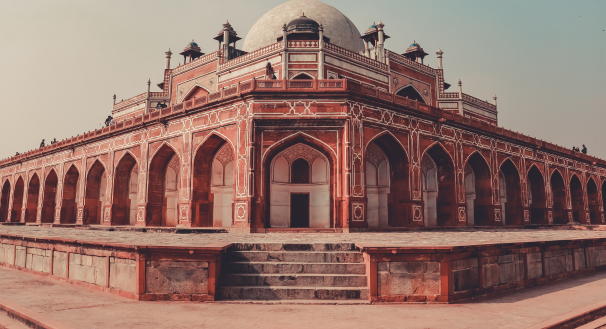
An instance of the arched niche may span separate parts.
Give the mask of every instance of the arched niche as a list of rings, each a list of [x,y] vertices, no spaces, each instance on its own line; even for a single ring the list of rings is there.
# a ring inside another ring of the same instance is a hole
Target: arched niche
[[[39,199],[40,187],[40,180],[38,174],[34,173],[31,178],[28,187],[28,192],[26,209],[25,222],[28,223],[35,223],[37,219],[37,211]]]
[[[499,185],[500,183],[499,189],[502,213],[501,216],[504,225],[523,225],[524,221],[523,217],[522,192],[520,185],[520,176],[518,170],[511,160],[509,159],[502,163],[500,170]]]
[[[541,224],[546,223],[546,216],[545,212],[546,206],[545,181],[541,172],[536,166],[532,166],[528,172],[527,181],[527,194],[529,206],[530,220],[531,224]]]
[[[179,185],[180,161],[178,156],[172,148],[165,144],[159,149],[150,162],[148,192],[148,202],[147,225],[152,226],[157,226],[176,227],[178,224],[178,213]]]
[[[138,179],[136,173],[138,173],[138,167],[137,162],[133,156],[127,152],[119,161],[114,171],[113,197],[112,200],[112,225],[132,225],[136,224],[136,217],[138,185]],[[101,175],[99,183],[99,200],[102,200],[98,206],[105,207],[105,202],[101,199],[104,195],[102,191],[104,180]],[[98,218],[99,223],[103,222],[103,218]],[[91,195],[94,199],[95,194]],[[133,177],[133,172],[136,175]],[[103,211],[99,214],[104,214]]]
[[[553,202],[553,220],[554,224],[567,224],[569,221],[567,214],[566,189],[564,180],[562,176],[558,170],[555,170],[552,175],[550,183],[551,183]]]
[[[403,97],[407,97],[408,98],[424,104],[426,103],[425,99],[421,95],[416,89],[416,88],[411,85],[409,85],[402,88],[396,92],[396,95]]]
[[[83,224],[87,225],[88,224],[97,225],[102,223],[102,215],[106,199],[107,181],[107,175],[104,166],[97,159],[91,167],[87,176],[85,198],[85,206],[83,220]]]
[[[200,86],[194,86],[186,96],[183,100],[183,102],[190,100],[204,98],[202,97],[207,97],[209,93],[209,91],[204,88]]]
[[[570,183],[570,191],[573,219],[577,223],[588,224],[586,221],[585,211],[584,194],[583,187],[581,182],[577,175],[572,175]]]
[[[426,220],[427,225],[447,226],[455,225],[455,221],[457,217],[457,203],[455,191],[455,174],[454,165],[450,156],[438,143],[427,150],[424,156],[430,157],[431,162],[425,164],[431,166],[435,165],[434,169],[436,174],[437,186],[437,190],[435,202],[435,218],[432,212],[427,212],[427,216],[430,216]],[[431,207],[433,202],[430,198],[428,193],[428,199],[424,203],[425,208]],[[432,174],[429,166],[426,170],[428,174]]]
[[[426,227],[437,227],[437,209],[438,189],[437,166],[431,157],[427,154],[425,154],[422,160],[421,167],[422,191],[424,218]]]
[[[597,185],[593,178],[589,178],[587,185],[588,206],[590,215],[590,224],[601,224],[601,218],[598,189]]]
[[[43,203],[41,217],[41,223],[53,223],[56,203],[56,197],[58,181],[58,177],[54,169],[51,169],[49,173],[47,174],[44,186]]]
[[[330,208],[331,204],[330,171],[330,163],[327,157],[320,151],[304,143],[298,143],[279,152],[271,161],[270,170],[269,202],[270,224],[271,228],[288,228],[292,227],[305,228],[331,228]]]
[[[492,204],[492,187],[490,169],[484,158],[479,153],[475,153],[469,157],[465,169],[465,184],[467,208],[467,217],[469,225],[477,225],[484,226],[490,224],[490,212]]]
[[[11,222],[20,222],[21,218],[24,197],[25,185],[23,178],[20,176],[17,180],[15,184],[15,188],[13,194],[13,204],[11,216]]]
[[[61,210],[60,222],[64,224],[76,224],[77,213],[76,201],[78,186],[79,173],[76,167],[73,164],[69,169],[65,175],[64,179]]]
[[[234,152],[230,144],[220,136],[214,134],[207,138],[198,149],[194,157],[193,171],[192,210],[192,226],[201,227],[231,227],[233,215],[233,195],[234,173],[234,163],[235,157]]]
[[[1,193],[0,204],[0,222],[4,222],[9,220],[8,215],[9,202],[10,198],[11,187],[10,183],[7,179],[3,185]]]
[[[8,203],[10,199],[11,193],[11,183],[9,183],[8,179],[7,179],[2,186],[2,196],[0,199],[0,222],[4,222],[9,220],[8,215]]]

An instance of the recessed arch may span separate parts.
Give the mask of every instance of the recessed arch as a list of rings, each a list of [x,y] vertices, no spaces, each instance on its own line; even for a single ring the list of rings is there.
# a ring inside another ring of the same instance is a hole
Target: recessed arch
[[[112,225],[134,225],[137,219],[135,215],[136,213],[138,189],[138,173],[139,166],[136,159],[132,153],[127,151],[120,158],[114,170],[113,196],[112,200],[111,219]],[[104,221],[103,214],[105,210],[98,211],[99,217],[97,221],[101,223]],[[101,202],[104,208],[106,203]],[[89,219],[91,214],[89,210]]]
[[[499,180],[499,188],[502,213],[501,217],[505,225],[523,225],[524,221],[523,216],[522,194],[520,182],[520,175],[518,169],[510,158],[508,158],[500,164],[500,168],[501,176]]]
[[[570,193],[572,210],[573,214],[573,218],[574,222],[578,223],[587,224],[587,219],[585,214],[584,191],[581,180],[576,173],[572,173],[570,181]]]
[[[192,175],[192,226],[199,227],[230,227],[232,222],[233,187],[234,168],[233,163],[235,159],[235,154],[233,146],[226,137],[217,132],[213,132],[198,145],[194,152]],[[231,183],[224,178],[232,176]]]
[[[158,149],[151,158],[148,175],[148,200],[147,225],[153,226],[177,227],[179,219],[178,214],[179,185],[181,163],[177,151],[170,145],[164,142]]]
[[[427,154],[430,149],[434,149],[436,147],[440,148],[443,153],[448,156],[450,162],[454,165],[454,158],[447,149],[441,142],[436,141],[432,143],[429,146],[424,149],[421,155],[421,159]]]
[[[10,197],[11,185],[8,179],[6,179],[2,187],[0,201],[0,222],[4,222],[9,220],[8,215],[8,210]]]
[[[83,218],[83,224],[88,225],[92,224],[97,225],[102,223],[102,216],[104,205],[106,200],[107,186],[107,175],[105,167],[102,162],[97,159],[90,168],[87,177],[85,191],[85,204]]]
[[[26,223],[35,223],[37,219],[37,211],[39,199],[40,187],[41,186],[39,177],[37,173],[33,173],[30,179],[28,187],[28,192],[26,209],[25,220]]]
[[[264,152],[262,157],[262,161],[267,162],[266,160],[268,156],[274,156],[281,151],[297,142],[302,142],[310,145],[310,146],[314,145],[318,147],[325,155],[331,159],[336,162],[337,155],[336,151],[331,148],[328,144],[321,140],[303,132],[297,132],[283,138],[272,145]]]
[[[20,222],[22,214],[22,212],[24,197],[25,185],[23,177],[19,175],[15,183],[15,187],[13,193],[13,205],[11,213],[11,217],[10,222]]]
[[[587,185],[588,209],[589,207],[590,223],[593,224],[601,224],[601,218],[599,197],[598,188],[594,177],[590,177],[588,180]]]
[[[186,94],[182,101],[183,102],[190,100],[194,98],[198,98],[206,96],[212,92],[203,86],[197,84],[193,86],[192,86]]]
[[[458,212],[457,198],[455,193],[456,189],[454,162],[451,155],[441,143],[436,142],[426,149],[423,154],[423,157],[427,156],[431,158],[432,163],[436,166],[437,191],[435,201],[435,218],[431,217],[425,220],[427,225],[447,226],[451,226],[456,225],[456,220]],[[429,207],[429,201],[424,203],[424,207]]]
[[[545,182],[543,174],[537,166],[533,164],[529,168],[527,176],[527,194],[529,205],[530,224],[543,224],[547,223],[546,210],[547,205],[546,200],[547,202],[545,187]]]
[[[404,86],[397,90],[395,94],[402,97],[406,97],[422,103],[427,104],[427,102],[425,98],[412,84],[409,84]]]
[[[480,225],[485,226],[490,224],[491,213],[490,213],[493,202],[492,193],[493,193],[490,167],[483,155],[479,151],[475,151],[466,159],[465,170],[465,183],[466,191],[467,213],[468,224],[473,225]]]
[[[315,77],[312,75],[305,72],[301,72],[291,77],[291,80],[315,80]]]
[[[54,218],[56,203],[56,197],[58,182],[58,177],[55,170],[51,169],[46,176],[44,185],[43,200],[41,219],[41,223],[54,223]]]
[[[79,171],[76,166],[72,164],[66,173],[64,178],[61,209],[60,222],[64,224],[75,224],[77,217],[77,206],[76,200],[78,192]]]
[[[395,142],[399,145],[401,149],[405,154],[407,159],[409,159],[409,155],[406,148],[401,142],[392,132],[385,130],[381,132],[372,137],[366,144],[364,151],[366,154],[366,150],[370,144],[374,142],[378,139],[386,135],[389,135],[393,140]]]
[[[553,220],[554,224],[566,224],[569,222],[567,214],[566,187],[565,181],[559,170],[555,169],[551,176],[550,181],[551,186],[552,190],[553,206]]]

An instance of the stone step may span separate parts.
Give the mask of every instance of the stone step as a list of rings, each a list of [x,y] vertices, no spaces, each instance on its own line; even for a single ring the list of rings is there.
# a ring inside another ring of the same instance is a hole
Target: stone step
[[[345,251],[334,251],[330,252],[324,251],[306,251],[302,252],[294,251],[231,251],[226,254],[225,261],[229,262],[233,261],[238,262],[244,261],[263,262],[303,262],[326,263],[363,263],[363,254],[359,252]]]
[[[321,263],[299,262],[279,263],[281,262],[227,262],[223,264],[225,274],[246,273],[254,273],[273,274],[290,273],[337,274],[365,274],[366,270],[365,264],[361,263]]]
[[[219,299],[226,299],[269,300],[348,300],[352,299],[357,300],[361,299],[365,300],[368,299],[368,288],[362,288],[325,287],[290,287],[274,286],[270,287],[246,286],[231,286],[229,287],[218,287],[217,292]]]
[[[355,274],[267,274],[247,273],[245,274],[226,274],[221,279],[221,286],[304,286],[327,287],[359,287],[363,288],[367,286],[367,279],[365,275]]]
[[[233,251],[357,251],[354,243],[326,243],[304,244],[280,243],[236,243],[229,249]]]

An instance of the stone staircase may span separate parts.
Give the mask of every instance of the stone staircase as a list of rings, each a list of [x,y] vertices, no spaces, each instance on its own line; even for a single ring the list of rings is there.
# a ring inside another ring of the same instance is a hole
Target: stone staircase
[[[264,300],[268,301],[285,300],[308,301],[368,301],[366,269],[362,254],[355,250],[354,244],[288,244],[271,243],[267,244],[235,244],[226,254],[223,262],[217,295],[219,300]]]

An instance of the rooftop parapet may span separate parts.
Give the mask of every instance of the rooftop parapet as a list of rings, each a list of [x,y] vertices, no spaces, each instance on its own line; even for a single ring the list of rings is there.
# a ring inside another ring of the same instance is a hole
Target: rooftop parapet
[[[157,123],[164,123],[171,119],[194,112],[207,110],[223,103],[238,99],[247,94],[269,92],[274,94],[282,92],[287,93],[302,93],[309,94],[316,92],[323,94],[327,92],[344,92],[361,97],[367,97],[374,101],[382,102],[386,105],[398,106],[403,113],[408,112],[412,114],[420,114],[438,122],[448,122],[463,128],[481,131],[533,149],[549,151],[569,157],[573,160],[585,162],[585,167],[600,165],[602,174],[606,174],[606,160],[572,151],[573,150],[472,118],[465,117],[451,111],[447,111],[387,92],[375,87],[347,79],[337,80],[333,79],[325,80],[260,80],[252,79],[238,83],[233,87],[223,89],[206,97],[197,98],[119,122],[113,125],[99,129],[47,146],[15,156],[0,161],[0,168],[30,160],[62,150],[74,149],[79,146],[131,130],[137,129]]]

